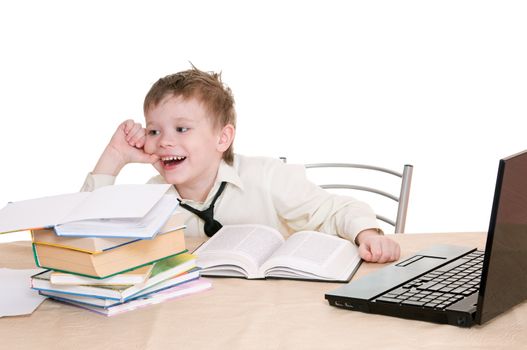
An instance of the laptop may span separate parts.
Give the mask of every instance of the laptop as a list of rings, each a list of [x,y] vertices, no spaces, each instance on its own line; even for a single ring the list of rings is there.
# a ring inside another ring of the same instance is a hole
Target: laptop
[[[485,250],[481,251],[474,248],[449,245],[439,245],[433,246],[403,260],[382,268],[359,279],[325,294],[330,305],[350,310],[453,325],[463,327],[469,327],[475,324],[481,325],[525,300],[527,296],[527,150],[504,159],[500,160]]]

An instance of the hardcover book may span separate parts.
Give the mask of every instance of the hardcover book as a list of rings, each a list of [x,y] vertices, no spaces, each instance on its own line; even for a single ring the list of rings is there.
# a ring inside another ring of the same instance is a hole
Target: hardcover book
[[[82,251],[90,253],[98,253],[140,240],[139,238],[132,238],[98,237],[70,237],[58,236],[52,228],[40,229],[31,230],[33,244],[35,243]],[[176,210],[168,219],[167,221],[155,236],[185,227],[183,212]]]
[[[98,253],[94,254],[72,249],[64,248],[43,244],[33,243],[34,258],[37,266],[43,268],[56,270],[61,272],[72,273],[94,278],[106,278],[145,265],[150,264],[161,259],[186,251],[185,247],[184,232],[180,229],[156,236],[153,240],[140,240]]]
[[[53,271],[50,276],[50,283],[56,285],[133,285],[142,283],[146,283],[153,269],[154,264],[149,264],[129,271],[106,278],[98,279],[100,278],[94,278],[61,272]]]

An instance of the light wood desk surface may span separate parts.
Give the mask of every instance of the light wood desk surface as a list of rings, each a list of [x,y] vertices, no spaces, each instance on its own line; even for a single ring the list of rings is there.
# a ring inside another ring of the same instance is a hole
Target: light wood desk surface
[[[459,348],[496,349],[525,349],[527,345],[527,303],[523,303],[483,325],[465,329],[444,325],[348,311],[329,306],[323,294],[342,284],[283,280],[252,281],[240,279],[214,278],[211,290],[109,318],[47,299],[31,316],[0,318],[0,349],[167,349],[176,348],[199,349],[378,349],[419,348],[436,349]],[[407,256],[431,244],[442,243],[484,247],[485,233],[445,233],[441,234],[408,234],[391,236],[401,243],[402,256]],[[34,268],[29,242],[0,243],[0,267],[19,268]],[[354,279],[382,266],[377,264],[363,264]],[[186,240],[190,248],[199,242]]]

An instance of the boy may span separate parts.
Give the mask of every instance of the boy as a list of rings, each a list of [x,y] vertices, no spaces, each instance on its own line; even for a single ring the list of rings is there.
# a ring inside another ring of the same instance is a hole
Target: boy
[[[129,163],[152,163],[160,175],[151,179],[148,183],[171,183],[186,216],[186,235],[212,236],[223,224],[263,224],[277,228],[283,234],[303,230],[314,230],[341,236],[357,244],[362,258],[367,261],[382,263],[397,260],[400,253],[398,244],[380,233],[373,211],[367,205],[352,198],[330,194],[306,179],[303,166],[283,164],[279,159],[248,157],[233,154],[232,144],[235,136],[236,117],[232,92],[222,83],[220,74],[204,72],[194,68],[159,79],[152,87],[144,99],[145,128],[130,119],[119,125],[91,174],[87,178],[82,190],[89,191],[101,186],[113,184],[122,167]]]

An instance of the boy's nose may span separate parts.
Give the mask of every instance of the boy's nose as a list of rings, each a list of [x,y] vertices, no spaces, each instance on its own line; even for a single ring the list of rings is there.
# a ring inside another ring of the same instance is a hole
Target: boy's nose
[[[170,147],[175,145],[174,138],[170,137],[166,135],[165,135],[161,138],[160,143],[160,145],[163,147]]]

